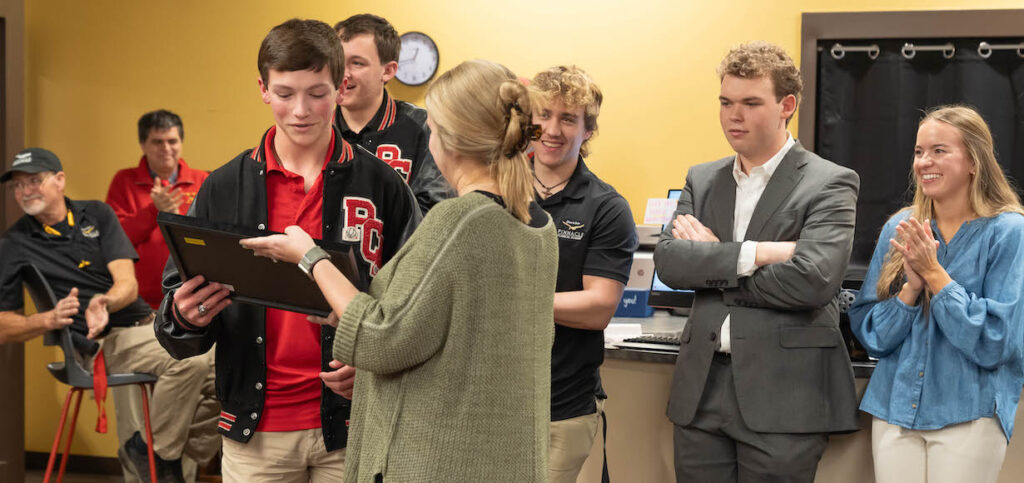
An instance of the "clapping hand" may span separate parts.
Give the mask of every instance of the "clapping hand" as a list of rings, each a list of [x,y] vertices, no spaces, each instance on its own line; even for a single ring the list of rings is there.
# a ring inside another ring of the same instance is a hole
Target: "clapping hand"
[[[150,195],[154,202],[154,204],[159,211],[173,213],[177,214],[184,199],[184,195],[178,188],[170,189],[164,186],[160,178],[156,178],[152,189]]]
[[[901,221],[896,229],[899,235],[899,241],[890,238],[890,245],[904,255],[905,267],[909,267],[908,276],[908,284],[911,272],[921,280],[934,270],[941,268],[937,259],[937,248],[939,243],[933,236],[930,223],[926,220],[923,224],[911,216],[908,220]]]
[[[96,338],[106,327],[109,321],[109,314],[107,306],[108,302],[108,297],[104,294],[96,294],[90,301],[85,313],[85,316],[88,329],[87,338],[92,339]]]
[[[61,329],[73,323],[73,316],[78,313],[80,306],[77,288],[72,288],[67,296],[59,300],[54,308],[49,312],[49,316],[46,320],[46,328],[51,330]]]

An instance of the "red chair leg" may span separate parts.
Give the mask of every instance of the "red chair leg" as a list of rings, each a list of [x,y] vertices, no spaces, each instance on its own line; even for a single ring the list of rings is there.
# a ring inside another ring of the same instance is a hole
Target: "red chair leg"
[[[142,393],[143,409],[146,433],[151,482],[156,483],[157,479],[156,466],[154,457],[153,440],[150,419],[148,396],[146,384],[144,383],[139,385]]]
[[[64,446],[63,456],[57,478],[57,483],[62,483],[65,472],[67,463],[70,453],[70,448],[75,430],[81,402],[85,390],[76,388],[77,396],[74,409],[72,413],[72,417],[69,429],[68,430],[68,436]]]
[[[60,440],[63,434],[64,426],[66,419],[68,410],[72,396],[76,389],[72,388],[67,395],[62,410],[61,417],[49,457],[46,471],[44,477],[44,482],[49,483],[52,472],[55,459]]]

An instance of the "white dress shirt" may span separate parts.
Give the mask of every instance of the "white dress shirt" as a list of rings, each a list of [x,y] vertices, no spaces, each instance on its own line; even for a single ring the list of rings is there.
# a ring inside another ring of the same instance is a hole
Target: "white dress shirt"
[[[782,160],[795,143],[793,137],[787,133],[787,140],[779,151],[765,163],[751,169],[749,175],[743,172],[739,156],[735,158],[732,174],[736,183],[733,236],[733,240],[742,242],[737,264],[737,275],[741,277],[748,276],[754,273],[757,268],[755,261],[757,241],[743,241],[754,210],[772,176]],[[721,327],[720,344],[719,352],[731,353],[731,346],[730,327],[731,315],[727,314]]]

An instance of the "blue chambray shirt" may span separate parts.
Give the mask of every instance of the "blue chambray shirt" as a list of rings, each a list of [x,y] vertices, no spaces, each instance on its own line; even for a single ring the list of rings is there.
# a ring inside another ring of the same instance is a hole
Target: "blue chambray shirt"
[[[853,332],[871,355],[879,359],[861,403],[860,409],[899,427],[928,430],[996,415],[1008,441],[1012,433],[1016,410],[1024,379],[1022,352],[1024,348],[1024,215],[1005,213],[964,223],[947,245],[932,221],[932,231],[940,242],[936,256],[953,281],[931,298],[930,317],[925,317],[920,304],[911,308],[894,296],[879,303],[876,290],[880,270],[899,222],[910,217],[908,210],[892,217],[883,228],[862,287],[849,312]]]

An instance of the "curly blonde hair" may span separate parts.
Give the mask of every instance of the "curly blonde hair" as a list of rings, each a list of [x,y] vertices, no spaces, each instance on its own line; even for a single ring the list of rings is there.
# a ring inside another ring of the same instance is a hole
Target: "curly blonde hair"
[[[584,158],[589,154],[588,146],[590,141],[597,133],[598,126],[597,119],[603,98],[603,94],[591,77],[583,70],[574,65],[570,66],[558,66],[552,67],[537,74],[530,83],[530,88],[543,102],[549,102],[554,99],[560,99],[569,108],[584,107],[584,129],[591,132],[591,136],[582,143],[580,153]]]
[[[779,46],[763,41],[754,41],[734,47],[722,61],[717,70],[720,81],[727,75],[733,76],[745,79],[769,78],[773,84],[776,101],[780,101],[788,95],[793,95],[799,104],[803,85],[799,70],[790,56]]]

